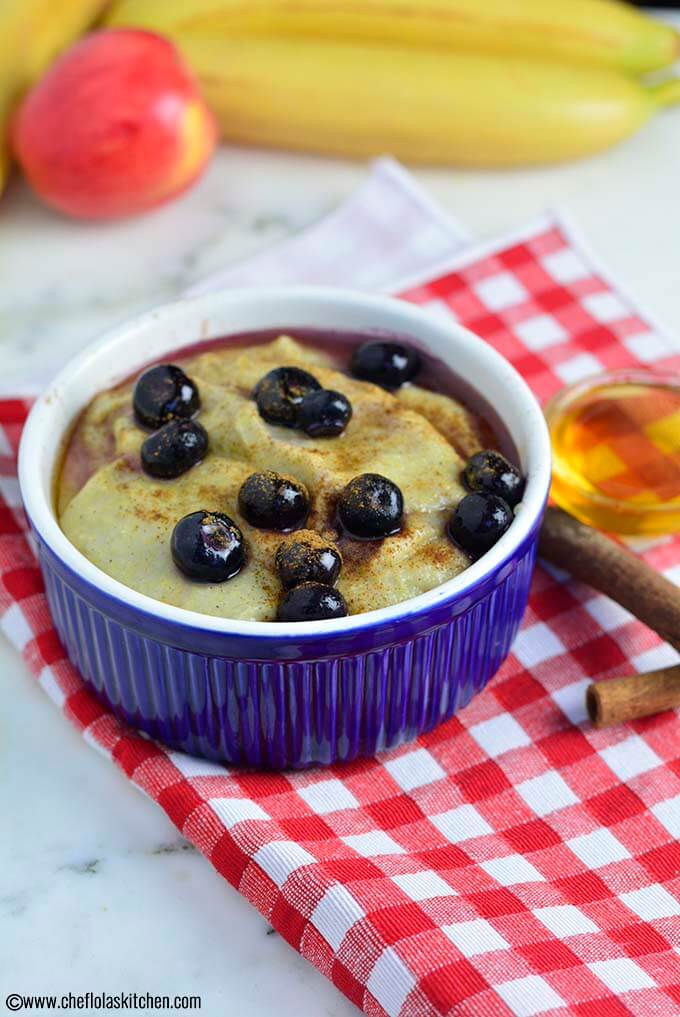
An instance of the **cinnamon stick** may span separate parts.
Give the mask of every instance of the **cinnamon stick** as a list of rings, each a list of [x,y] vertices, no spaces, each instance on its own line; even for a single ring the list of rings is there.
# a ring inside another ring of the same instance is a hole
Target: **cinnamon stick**
[[[596,728],[600,728],[647,716],[680,706],[680,664],[647,673],[593,683],[586,689],[586,707],[591,721]]]
[[[559,508],[548,507],[540,535],[539,554],[548,561],[567,571],[577,579],[586,583],[610,597],[655,631],[674,648],[680,650],[680,589],[620,545],[596,530],[586,525]]]

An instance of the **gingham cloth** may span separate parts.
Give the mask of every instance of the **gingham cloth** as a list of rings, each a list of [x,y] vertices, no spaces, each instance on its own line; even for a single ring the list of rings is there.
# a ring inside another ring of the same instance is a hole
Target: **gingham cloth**
[[[489,1017],[576,1014],[585,1017],[668,1015],[680,1011],[680,720],[672,712],[611,730],[593,731],[585,719],[584,690],[589,681],[672,663],[677,658],[657,637],[606,598],[551,571],[538,568],[524,624],[510,657],[487,689],[453,720],[397,751],[347,765],[301,773],[246,773],[174,753],[120,725],[79,681],[51,625],[39,571],[25,534],[14,473],[14,458],[27,405],[17,400],[0,403],[3,505],[0,509],[0,625],[25,658],[43,688],[85,737],[165,810],[177,827],[294,947],[371,1017]],[[597,370],[647,362],[680,367],[669,343],[590,262],[560,222],[545,220],[511,239],[465,254],[424,283],[411,286],[404,296],[471,327],[513,362],[543,401],[567,381]],[[652,566],[680,580],[680,539],[665,539],[640,549]]]

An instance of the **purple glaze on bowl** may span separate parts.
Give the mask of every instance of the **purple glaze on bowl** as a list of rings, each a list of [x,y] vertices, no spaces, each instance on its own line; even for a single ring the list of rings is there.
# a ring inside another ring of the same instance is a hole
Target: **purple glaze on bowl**
[[[86,683],[119,718],[175,748],[210,759],[261,768],[305,767],[348,760],[399,745],[449,718],[483,688],[506,657],[525,610],[550,478],[549,438],[538,404],[514,370],[490,347],[453,322],[445,323],[401,301],[324,289],[292,288],[211,294],[154,311],[114,331],[67,366],[36,403],[24,430],[19,459],[20,488],[36,540],[52,616],[67,653]],[[120,585],[82,556],[66,538],[55,519],[51,483],[65,432],[89,399],[151,359],[159,360],[189,341],[275,326],[284,320],[315,328],[334,328],[338,321],[363,333],[373,327],[412,335],[453,370],[464,365],[465,380],[494,406],[517,451],[528,480],[524,500],[512,525],[495,547],[455,579],[401,604],[344,619],[297,624],[239,622],[196,614],[161,603]]]
[[[40,559],[52,616],[68,654],[85,681],[122,720],[177,749],[214,760],[260,768],[297,768],[348,760],[399,745],[448,719],[486,685],[507,655],[525,610],[536,552],[538,526],[512,556],[470,592],[398,621],[392,626],[371,626],[333,638],[296,638],[294,633],[274,647],[252,637],[208,633],[186,627],[169,628],[153,616],[127,607],[88,583],[66,566],[38,539]]]

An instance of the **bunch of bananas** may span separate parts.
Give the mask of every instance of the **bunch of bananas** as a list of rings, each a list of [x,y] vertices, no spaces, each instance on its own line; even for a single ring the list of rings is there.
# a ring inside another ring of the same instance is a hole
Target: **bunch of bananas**
[[[670,65],[680,53],[677,33],[616,0],[191,0],[116,0],[106,16],[108,25],[147,28],[170,36],[188,58],[219,121],[224,139],[245,143],[362,157],[388,152],[411,162],[473,166],[514,166],[558,161],[589,155],[631,135],[656,109],[680,100],[680,79],[647,86],[640,76]]]

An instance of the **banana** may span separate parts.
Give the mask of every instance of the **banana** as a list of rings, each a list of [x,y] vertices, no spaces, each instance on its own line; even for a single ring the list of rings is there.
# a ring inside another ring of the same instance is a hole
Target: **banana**
[[[185,37],[177,40],[199,79],[207,101],[216,114],[224,138],[236,142],[363,158],[387,152],[413,163],[489,167],[505,167],[556,162],[586,156],[621,141],[640,127],[656,109],[680,101],[680,78],[649,88],[618,72],[564,64],[464,54],[457,55],[381,46],[249,38],[230,44]]]
[[[0,195],[9,173],[9,160],[7,136],[12,109],[21,95],[49,66],[57,54],[72,42],[100,16],[105,6],[105,0],[41,0],[0,0]]]
[[[0,47],[0,59],[5,67],[5,59],[9,60],[17,69],[19,87],[25,87],[33,82],[47,69],[59,52],[76,39],[97,20],[107,5],[106,0],[61,0],[57,3],[52,0],[0,0],[0,36],[4,40]]]
[[[244,35],[311,37],[329,41],[355,40],[415,47],[519,55],[606,66],[638,74],[669,65],[680,55],[678,32],[615,0],[191,0],[118,0],[108,12],[107,24],[144,27],[176,36],[195,35],[228,39]]]

